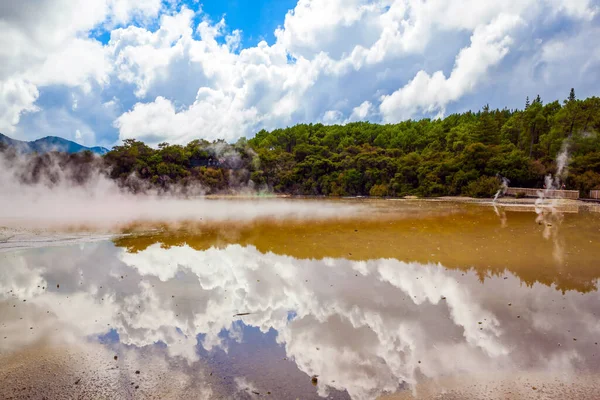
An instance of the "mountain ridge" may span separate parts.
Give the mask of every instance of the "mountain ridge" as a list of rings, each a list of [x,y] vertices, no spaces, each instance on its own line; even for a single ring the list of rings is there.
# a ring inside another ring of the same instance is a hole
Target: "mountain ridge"
[[[32,141],[23,141],[11,138],[1,133],[0,134],[0,144],[4,144],[10,147],[15,147],[19,152],[26,153],[33,153],[31,152],[44,153],[54,151],[70,153],[76,153],[84,151],[90,151],[95,154],[102,155],[106,154],[110,150],[100,146],[87,147],[63,138],[55,136],[48,136]]]

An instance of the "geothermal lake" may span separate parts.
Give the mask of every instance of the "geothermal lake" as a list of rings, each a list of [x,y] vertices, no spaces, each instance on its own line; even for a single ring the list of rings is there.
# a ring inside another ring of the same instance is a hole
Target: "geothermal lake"
[[[289,216],[279,201],[266,200],[266,210],[284,210],[276,213],[254,213],[252,218],[206,218],[145,226],[141,223],[128,226],[126,235],[95,234],[89,231],[83,236],[49,230],[15,238],[5,234],[0,260],[0,398],[31,398],[276,399],[522,399],[596,399],[600,390],[600,208],[565,202],[543,208],[517,204],[463,204],[428,201],[312,201],[301,203],[302,213]]]

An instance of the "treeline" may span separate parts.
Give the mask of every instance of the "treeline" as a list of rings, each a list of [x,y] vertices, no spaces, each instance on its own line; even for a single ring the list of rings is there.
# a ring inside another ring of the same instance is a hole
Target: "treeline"
[[[480,111],[449,115],[445,119],[408,121],[397,124],[381,125],[364,122],[343,125],[301,124],[290,128],[258,132],[251,140],[241,139],[234,144],[196,140],[185,146],[160,144],[156,150],[136,140],[126,140],[103,157],[102,168],[107,175],[133,190],[139,190],[140,181],[165,190],[174,185],[183,188],[200,185],[209,193],[221,193],[245,188],[262,189],[284,194],[340,196],[370,195],[375,196],[427,196],[460,195],[487,197],[493,195],[500,186],[500,176],[509,179],[511,186],[542,187],[545,175],[557,173],[556,157],[562,150],[567,149],[569,154],[568,174],[562,177],[567,189],[579,190],[585,198],[590,189],[600,189],[600,97],[576,100],[573,89],[566,100],[544,104],[539,96],[530,102],[527,98],[524,110],[493,110],[486,106]]]

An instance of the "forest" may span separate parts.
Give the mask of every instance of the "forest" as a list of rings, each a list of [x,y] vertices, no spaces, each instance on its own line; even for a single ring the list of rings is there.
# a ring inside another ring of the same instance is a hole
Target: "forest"
[[[421,119],[386,125],[363,122],[340,125],[306,124],[270,131],[262,130],[250,139],[242,138],[232,145],[221,140],[210,142],[199,138],[184,146],[162,143],[156,149],[129,138],[101,158],[85,153],[62,155],[59,162],[62,168],[75,170],[71,178],[78,182],[88,179],[91,171],[98,169],[124,187],[138,192],[151,188],[165,192],[176,187],[184,194],[187,188],[202,188],[206,194],[233,193],[242,189],[289,195],[401,197],[410,195],[423,197],[452,196],[490,197],[499,189],[502,177],[508,179],[511,186],[542,188],[546,175],[557,173],[557,154],[567,151],[568,166],[560,177],[567,189],[579,190],[582,197],[587,197],[590,189],[600,189],[600,97],[577,100],[573,89],[567,99],[544,104],[539,95],[531,101],[527,97],[523,110],[493,109],[486,105],[479,111],[448,115],[442,119]],[[31,183],[47,176],[52,155],[36,153],[22,179]]]

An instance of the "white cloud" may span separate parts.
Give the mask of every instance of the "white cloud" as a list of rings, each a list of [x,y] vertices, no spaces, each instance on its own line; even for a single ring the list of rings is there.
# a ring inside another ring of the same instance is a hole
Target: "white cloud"
[[[244,109],[238,99],[208,88],[201,88],[198,93],[198,100],[191,106],[185,110],[177,112],[172,102],[162,97],[157,97],[154,102],[145,104],[137,103],[133,110],[122,115],[116,120],[116,126],[120,129],[121,139],[136,138],[144,141],[151,145],[155,145],[161,142],[164,138],[177,143],[185,143],[199,137],[220,138],[232,141],[239,137],[241,133],[248,131],[256,124],[256,111],[251,109]]]
[[[375,112],[373,105],[370,101],[365,101],[358,106],[353,108],[351,113],[348,118],[344,118],[344,113],[338,110],[330,110],[326,111],[320,119],[320,122],[327,125],[344,125],[352,122],[365,121],[369,119],[369,117],[373,116]]]
[[[110,10],[109,13],[109,18],[115,23],[120,24],[124,24],[133,19],[139,19],[146,20],[157,16],[161,10],[162,7],[161,0],[108,0],[107,4]]]
[[[500,85],[501,80],[514,90],[499,107],[520,105],[523,94],[510,82],[530,78],[531,58],[543,64],[543,82],[571,80],[568,86],[585,85],[600,89],[591,77],[598,68],[596,41],[568,39],[554,24],[577,23],[574,36],[592,38],[598,9],[592,0],[510,0],[499,2],[472,0],[300,0],[275,33],[276,43],[240,49],[242,33],[222,20],[213,22],[200,11],[158,0],[93,0],[89,1],[43,0],[28,14],[28,0],[18,3],[0,5],[0,12],[6,16],[0,23],[0,104],[8,104],[0,114],[0,129],[14,133],[23,113],[35,111],[40,87],[63,85],[93,97],[105,89],[123,109],[114,122],[120,139],[135,137],[155,143],[163,141],[182,143],[198,137],[235,139],[263,128],[270,129],[305,122],[345,123],[365,119],[388,122],[424,115],[438,115],[471,95],[485,97],[489,82]],[[559,54],[562,48],[576,53],[583,72],[575,79],[566,75],[564,61],[551,54]],[[102,27],[112,29],[108,46],[88,38],[90,30]],[[147,22],[157,23],[158,29],[145,28]],[[516,65],[520,76],[506,72]],[[9,91],[18,101],[7,103]],[[130,87],[134,88],[135,101],[131,99]]]
[[[139,104],[116,121],[123,138],[133,136],[182,142],[198,136],[214,139],[221,137],[229,140],[250,135],[259,128],[271,128],[318,120],[331,124],[363,120],[374,116],[386,122],[393,122],[419,114],[442,114],[448,105],[477,90],[511,50],[516,40],[521,40],[522,28],[548,10],[585,20],[595,13],[588,2],[582,1],[576,8],[565,1],[514,1],[490,3],[475,1],[463,2],[440,0],[431,2],[375,1],[354,0],[350,2],[314,0],[301,0],[293,11],[289,12],[282,27],[276,31],[277,42],[272,47],[264,43],[236,54],[230,46],[217,44],[216,37],[223,34],[224,20],[212,25],[206,19],[196,29],[201,33],[201,40],[195,40],[188,32],[167,48],[163,45],[136,58],[140,60],[161,60],[161,67],[150,65],[140,74],[130,73],[133,80],[150,75],[150,80],[137,81],[142,96],[157,85],[156,75],[174,76],[176,57],[198,73],[195,82],[200,89],[194,102],[179,109],[175,106],[178,95],[168,96],[168,100],[158,96],[153,103]],[[431,42],[445,31],[471,32],[471,43],[456,55],[454,68],[447,78],[441,70],[431,74],[421,69],[398,90],[372,78],[389,69],[388,63],[397,62],[413,54],[423,54]],[[182,17],[178,19],[183,33],[191,19]],[[360,80],[360,92],[351,85],[350,75]],[[364,97],[373,98],[384,89],[377,105]],[[296,57],[292,64],[287,61],[286,52]],[[466,15],[463,7],[471,10]],[[354,102],[360,106],[349,107]]]
[[[153,84],[161,78],[168,81],[175,81],[175,77],[171,75],[169,70],[186,52],[187,43],[182,42],[180,37],[191,38],[192,30],[190,26],[194,13],[185,7],[179,14],[173,16],[169,15],[162,15],[160,29],[153,33],[141,28],[132,26],[115,30],[111,33],[111,39],[109,45],[115,63],[117,76],[120,80],[136,85],[136,97],[144,97]],[[187,82],[192,85],[197,82]]]
[[[367,117],[373,113],[373,106],[371,102],[367,101],[365,101],[359,106],[354,108],[349,118],[350,121],[362,121],[367,119]]]
[[[161,4],[160,0],[91,0],[87,1],[55,0],[25,0],[16,2],[9,1],[0,3],[0,84],[1,90],[0,109],[9,109],[0,113],[0,129],[9,132],[13,132],[20,119],[20,115],[25,112],[37,111],[35,104],[39,95],[38,87],[52,85],[81,86],[88,91],[92,83],[106,84],[111,67],[105,56],[105,50],[98,42],[87,38],[88,32],[109,19],[122,23],[126,23],[136,16],[152,17],[157,15]]]
[[[9,79],[0,81],[0,112],[0,132],[10,132],[14,131],[16,125],[19,123],[21,115],[25,112],[33,112],[38,110],[34,103],[39,95],[38,88],[34,85],[21,80]]]
[[[509,51],[509,47],[513,41],[509,33],[522,22],[518,16],[500,15],[488,25],[476,28],[471,38],[470,46],[461,50],[456,59],[454,69],[447,79],[442,71],[438,71],[431,75],[422,70],[405,86],[389,96],[383,96],[380,108],[385,122],[396,122],[409,117],[422,110],[428,113],[436,112],[443,114],[448,103],[458,100],[466,93],[471,92],[486,76],[489,68],[497,64]]]
[[[559,82],[563,82],[569,78],[575,76],[594,75],[597,77],[600,72],[600,47],[591,47],[587,45],[593,42],[600,33],[600,28],[595,27],[578,33],[574,35],[556,39],[552,39],[543,44],[537,56],[533,59],[537,64],[543,66],[542,76],[544,85],[551,86]]]
[[[329,110],[324,113],[324,114],[322,118],[322,122],[327,125],[342,124],[343,122],[343,113],[339,111],[333,110]]]
[[[105,55],[105,50],[99,42],[85,39],[76,38],[66,44],[58,51],[49,55],[42,64],[32,67],[28,72],[28,80],[37,86],[63,85],[82,88],[84,92],[90,92],[92,83],[103,85],[108,84],[111,67],[108,60]]]
[[[355,46],[362,45],[367,46],[371,44],[379,37],[380,31],[378,19],[385,10],[385,1],[347,0],[299,0],[294,10],[290,10],[286,16],[284,26],[276,31],[277,41],[296,56],[310,59],[322,52],[327,53],[334,58],[339,58],[344,54],[349,54]]]

